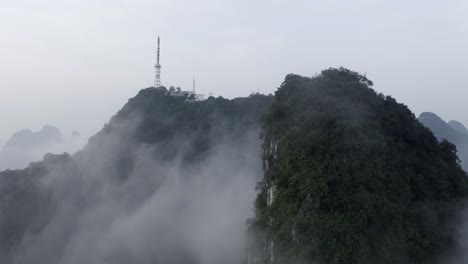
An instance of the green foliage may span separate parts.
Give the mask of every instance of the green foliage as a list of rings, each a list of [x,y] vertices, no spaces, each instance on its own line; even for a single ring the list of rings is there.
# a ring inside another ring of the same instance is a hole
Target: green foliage
[[[112,176],[124,181],[132,171],[136,153],[134,148],[145,145],[158,147],[153,153],[158,160],[183,159],[183,164],[194,164],[221,141],[229,140],[235,142],[247,129],[260,132],[259,119],[263,128],[265,172],[265,178],[258,186],[260,192],[255,203],[256,219],[248,222],[253,241],[251,246],[261,250],[273,239],[275,263],[324,263],[328,264],[381,263],[431,263],[435,255],[454,245],[453,225],[461,202],[467,195],[467,182],[458,160],[455,146],[445,141],[439,143],[429,130],[421,125],[407,107],[398,103],[392,98],[377,94],[371,88],[372,82],[360,74],[341,68],[326,70],[312,79],[289,74],[274,97],[258,95],[230,100],[219,97],[198,102],[183,96],[170,96],[166,89],[146,88],[127,103],[102,131],[92,138],[85,149],[72,157],[47,155],[43,162],[34,163],[25,170],[0,172],[0,259],[7,259],[10,252],[20,245],[25,233],[40,232],[51,216],[56,205],[40,183],[43,176],[52,170],[61,177],[75,177],[78,182],[83,169],[75,168],[78,161],[92,162],[95,157],[100,157],[99,170],[88,177]],[[273,204],[267,204],[269,186],[275,186]],[[115,153],[106,161],[109,145]],[[263,258],[268,263],[269,256],[265,254]]]
[[[459,203],[467,194],[467,181],[458,161],[455,147],[447,142],[439,143],[429,130],[422,126],[406,106],[398,103],[392,98],[377,94],[371,88],[372,82],[365,77],[349,70],[341,68],[326,70],[316,77],[308,78],[289,74],[276,93],[270,110],[263,118],[266,175],[256,202],[257,216],[256,222],[275,243],[274,250],[277,263],[308,263],[313,260],[317,263],[430,263],[434,256],[454,244],[454,234],[451,229]],[[268,184],[276,186],[273,204],[268,207],[265,202]]]
[[[123,107],[100,132],[90,139],[89,144],[81,151],[72,157],[67,154],[61,155],[47,154],[41,162],[34,163],[24,170],[20,170],[0,172],[0,262],[7,262],[12,253],[20,247],[25,235],[43,231],[45,224],[49,222],[59,201],[52,199],[53,194],[45,187],[44,180],[45,174],[54,177],[72,179],[77,182],[89,177],[106,177],[119,179],[115,184],[125,184],[125,180],[131,175],[137,156],[136,150],[141,146],[158,146],[154,150],[154,159],[160,161],[164,159],[173,160],[177,158],[185,159],[183,164],[190,166],[206,156],[218,142],[225,140],[235,141],[248,130],[259,132],[260,128],[259,119],[271,104],[273,96],[255,95],[245,98],[228,99],[211,97],[207,100],[198,102],[184,97],[170,96],[165,89],[148,88],[143,90]],[[94,203],[93,196],[76,198],[83,204]],[[81,184],[75,186],[67,186],[63,188],[76,188]],[[78,196],[90,195],[84,192]]]
[[[41,179],[47,172],[47,168],[55,168],[58,166],[67,166],[72,169],[72,159],[68,154],[58,155],[47,154],[42,162],[31,163],[29,167],[23,170],[8,170],[0,173],[0,260],[7,262],[10,253],[20,245],[26,233],[33,234],[40,231],[50,219],[48,218],[54,210],[50,193],[44,192],[43,183],[41,185]],[[66,173],[72,174],[71,170]]]
[[[158,144],[159,148],[158,155],[162,155],[167,159],[173,159],[177,153],[183,152],[187,154],[183,158],[194,163],[196,158],[202,158],[204,153],[210,150],[212,146],[228,137],[233,140],[247,130],[260,130],[259,122],[262,115],[271,104],[273,96],[268,96],[257,94],[244,98],[236,98],[231,100],[220,97],[216,98],[211,97],[204,101],[192,101],[185,97],[171,96],[163,89],[148,88],[141,91],[124,106],[104,129],[90,140],[90,145],[99,144],[101,138],[120,130],[119,126],[131,120],[135,121],[135,130],[127,133],[130,140],[137,144]],[[189,151],[180,151],[180,147]]]

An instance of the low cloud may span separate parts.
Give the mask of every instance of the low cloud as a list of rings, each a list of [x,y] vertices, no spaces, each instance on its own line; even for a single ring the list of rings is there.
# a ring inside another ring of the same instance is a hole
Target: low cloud
[[[246,247],[245,241],[246,219],[253,216],[253,204],[256,194],[254,187],[262,175],[260,132],[254,129],[232,137],[227,136],[220,140],[196,162],[187,161],[183,156],[190,150],[185,147],[190,139],[182,140],[174,147],[178,152],[175,159],[163,159],[159,152],[164,151],[161,144],[141,144],[131,140],[139,121],[135,118],[113,127],[114,133],[98,136],[91,145],[67,162],[46,162],[49,173],[41,179],[41,190],[49,196],[50,203],[46,204],[41,219],[46,219],[40,228],[30,229],[22,240],[21,245],[12,258],[14,264],[46,263],[75,264],[130,263],[143,264],[150,263],[179,264],[202,263],[206,264],[239,263],[244,259]],[[124,176],[118,166],[125,163],[125,157],[131,157],[132,168]]]

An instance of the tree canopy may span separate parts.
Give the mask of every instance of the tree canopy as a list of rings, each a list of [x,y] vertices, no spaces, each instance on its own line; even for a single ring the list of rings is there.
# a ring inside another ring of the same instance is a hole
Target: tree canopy
[[[466,175],[460,166],[455,146],[445,141],[439,143],[432,133],[418,122],[414,115],[408,108],[391,97],[376,93],[372,88],[372,82],[362,75],[343,68],[331,68],[312,78],[289,74],[276,93],[272,106],[263,118],[265,178],[259,185],[261,191],[257,199],[255,226],[263,232],[267,238],[265,244],[271,240],[275,263],[347,263],[431,263],[437,254],[455,245],[453,225],[458,213],[457,208],[468,193]],[[274,198],[270,206],[266,202],[270,190],[274,190]]]

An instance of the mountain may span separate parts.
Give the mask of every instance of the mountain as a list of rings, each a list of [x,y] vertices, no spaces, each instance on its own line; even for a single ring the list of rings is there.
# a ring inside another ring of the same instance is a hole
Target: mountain
[[[440,141],[416,119],[407,107],[371,90],[372,82],[360,74],[341,68],[327,70],[312,78],[288,75],[274,96],[255,95],[229,100],[221,97],[198,101],[186,96],[173,96],[164,88],[144,88],[122,108],[88,143],[83,149],[74,154],[46,154],[42,161],[32,163],[24,169],[0,172],[0,263],[25,264],[41,263],[56,264],[106,263],[121,264],[175,264],[304,263],[434,263],[437,257],[451,252],[457,245],[456,229],[468,190],[467,176],[458,162],[454,145],[446,141]]]
[[[31,162],[41,160],[44,154],[57,149],[64,143],[64,139],[60,131],[56,127],[49,125],[45,125],[40,131],[34,132],[32,130],[28,129],[21,130],[13,134],[0,151],[0,170],[22,168],[26,167]]]
[[[30,149],[47,146],[47,145],[59,143],[63,141],[63,137],[60,131],[55,127],[49,125],[45,125],[39,132],[34,132],[29,129],[25,129],[17,132],[13,134],[11,138],[7,141],[3,148],[4,151],[13,150],[18,150],[18,149],[26,151]]]
[[[431,130],[438,139],[441,140],[445,139],[455,144],[462,140],[465,136],[464,133],[454,128],[448,124],[441,118],[437,115],[433,113],[429,112],[424,112],[419,116],[418,120],[425,126],[431,129]]]
[[[261,148],[259,119],[271,104],[272,96],[255,95],[231,100],[211,97],[204,101],[194,101],[182,96],[172,96],[164,89],[147,88],[141,91],[124,106],[89,142],[85,148],[74,155],[46,155],[43,161],[34,163],[24,170],[0,172],[0,263],[34,263],[65,264],[92,263],[136,264],[157,263],[181,264],[202,263],[239,263],[244,259],[245,220],[253,215],[252,202],[255,198],[255,183],[261,179]]]
[[[461,215],[462,201],[467,195],[467,176],[458,163],[455,146],[446,141],[439,142],[433,134],[419,122],[411,111],[391,97],[376,93],[372,88],[372,83],[366,77],[342,68],[326,70],[312,78],[288,75],[276,93],[272,106],[263,119],[265,176],[259,185],[260,192],[256,202],[256,218],[251,221],[250,229],[258,239],[251,244],[251,263],[370,263],[435,263],[437,257],[454,246],[457,236],[454,223]],[[433,115],[427,115],[432,121],[443,127]]]
[[[468,134],[468,130],[461,122],[453,120],[452,120],[448,122],[448,126],[449,125],[454,129],[465,134]]]
[[[50,153],[74,152],[83,147],[84,144],[82,139],[77,135],[70,138],[64,138],[59,129],[50,125],[45,125],[40,131],[34,132],[28,128],[14,133],[0,151],[0,170],[22,168],[26,167],[29,163],[41,160],[45,154]]]
[[[80,138],[81,134],[77,131],[75,129],[72,133],[72,138]]]
[[[435,114],[430,112],[425,112],[420,115],[418,119],[425,127],[429,128],[440,141],[446,140],[456,145],[457,149],[457,153],[460,159],[465,170],[468,170],[468,134],[464,132],[466,129],[464,125],[460,122],[456,121],[451,121],[447,123],[441,118]]]

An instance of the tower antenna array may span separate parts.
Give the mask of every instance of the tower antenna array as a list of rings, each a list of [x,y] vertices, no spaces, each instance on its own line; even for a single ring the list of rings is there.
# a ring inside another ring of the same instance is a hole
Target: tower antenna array
[[[160,38],[158,35],[158,41],[157,54],[157,58],[155,68],[155,77],[154,86],[157,88],[161,87],[161,73],[160,56]]]

